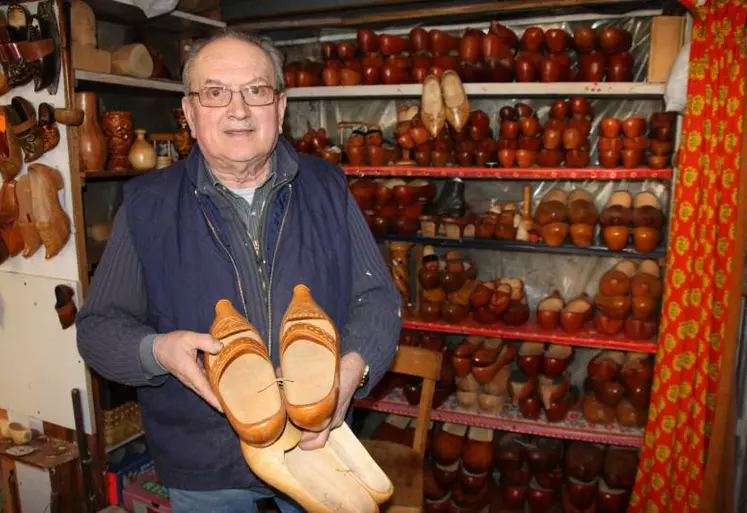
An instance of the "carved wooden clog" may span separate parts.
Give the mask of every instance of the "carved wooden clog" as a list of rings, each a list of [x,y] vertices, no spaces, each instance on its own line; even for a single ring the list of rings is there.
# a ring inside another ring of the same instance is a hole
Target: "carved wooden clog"
[[[16,190],[19,208],[18,214],[17,225],[20,230],[23,240],[23,255],[26,259],[31,256],[41,247],[42,243],[39,233],[36,228],[32,214],[32,199],[30,178],[27,173],[18,179]]]
[[[18,96],[12,98],[11,104],[5,107],[7,122],[10,128],[15,134],[18,139],[24,154],[24,160],[29,163],[36,160],[44,153],[44,142],[37,122],[37,118],[35,108],[29,101],[22,97]]]
[[[470,115],[470,104],[461,80],[456,72],[448,69],[443,75],[441,79],[441,88],[444,100],[445,109],[445,117],[453,129],[459,133],[466,124]]]
[[[218,355],[205,354],[205,369],[212,388],[218,398],[231,425],[244,442],[257,446],[266,446],[276,441],[283,431],[286,421],[286,416],[272,363],[261,337],[254,327],[237,312],[230,301],[224,299],[217,303],[215,309],[215,318],[210,330],[212,336],[223,343],[224,347]]]
[[[340,343],[337,329],[332,321],[314,300],[309,289],[304,285],[298,285],[294,288],[293,297],[281,323],[279,344],[280,350],[280,364],[283,381],[283,394],[285,407],[291,420],[298,426],[306,430],[321,431],[328,425],[336,407],[339,393],[339,359]]]
[[[70,220],[60,203],[58,193],[63,187],[63,178],[59,171],[42,164],[31,164],[27,170],[30,178],[32,201],[32,216],[36,228],[45,247],[45,257],[49,259],[55,256],[66,244],[70,236]]]

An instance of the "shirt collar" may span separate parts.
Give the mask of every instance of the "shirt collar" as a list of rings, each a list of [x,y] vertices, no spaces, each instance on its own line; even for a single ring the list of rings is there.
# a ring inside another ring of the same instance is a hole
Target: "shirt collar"
[[[217,192],[219,187],[223,185],[212,171],[210,166],[203,156],[200,160],[200,167],[198,171],[198,180],[197,187],[199,192],[204,194],[211,195]],[[277,163],[277,150],[274,150],[270,157],[270,172],[264,181],[254,188],[258,189],[268,184],[274,184],[276,175]]]

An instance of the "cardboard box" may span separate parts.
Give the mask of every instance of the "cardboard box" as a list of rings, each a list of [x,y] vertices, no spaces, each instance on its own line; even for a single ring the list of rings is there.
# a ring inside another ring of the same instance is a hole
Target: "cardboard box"
[[[661,83],[667,80],[672,66],[684,42],[685,16],[655,16],[652,21],[648,67],[648,83]]]
[[[127,487],[124,492],[124,507],[129,511],[133,513],[170,513],[171,509],[167,489],[158,479],[155,472],[148,472]]]
[[[154,463],[152,458],[147,449],[144,453],[140,454],[128,451],[125,457],[118,463],[109,463],[106,474],[108,495],[108,501],[110,505],[122,505],[124,501],[123,493],[126,488],[140,477],[145,474],[152,471],[154,467]]]

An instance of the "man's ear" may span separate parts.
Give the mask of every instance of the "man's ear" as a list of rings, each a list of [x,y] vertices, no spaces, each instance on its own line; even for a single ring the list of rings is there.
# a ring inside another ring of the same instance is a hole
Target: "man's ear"
[[[282,134],[283,128],[284,118],[287,105],[287,96],[285,92],[279,93],[276,101],[277,105],[278,127],[278,134]]]
[[[186,119],[190,129],[191,135],[194,139],[196,137],[195,130],[195,118],[194,105],[189,96],[183,96],[181,102],[182,108],[184,112]]]

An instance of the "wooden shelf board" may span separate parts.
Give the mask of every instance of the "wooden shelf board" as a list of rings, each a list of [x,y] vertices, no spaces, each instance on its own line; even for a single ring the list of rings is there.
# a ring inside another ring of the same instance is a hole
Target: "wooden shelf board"
[[[510,404],[508,400],[500,413],[496,415],[467,410],[459,406],[453,394],[438,408],[432,410],[431,420],[460,424],[533,435],[625,446],[641,447],[643,439],[643,429],[627,428],[616,423],[599,425],[590,423],[585,420],[577,404],[560,423],[549,423],[543,412],[538,420],[525,419],[518,408]],[[418,407],[407,402],[401,389],[396,388],[380,399],[364,398],[355,400],[356,407],[412,417],[418,416]]]
[[[528,242],[509,240],[467,238],[461,239],[450,239],[442,237],[424,237],[420,236],[404,237],[393,235],[375,235],[376,240],[382,242],[396,241],[401,242],[409,242],[416,244],[465,249],[478,249],[525,252],[613,257],[633,259],[658,259],[666,256],[666,246],[661,247],[649,253],[640,253],[631,248],[627,248],[621,251],[613,251],[602,245],[596,245],[582,248],[568,243],[558,246],[550,246],[542,242]]]
[[[202,36],[210,34],[227,26],[224,22],[176,10],[166,14],[150,18],[146,17],[144,11],[135,5],[133,0],[87,0],[87,4],[92,8],[98,20],[127,25],[147,26],[147,28],[179,33],[182,37]]]
[[[110,74],[81,70],[74,70],[74,76],[76,80],[88,82],[109,84],[128,87],[156,90],[179,93],[183,93],[183,87],[181,83],[176,81],[157,79],[143,79],[129,76]]]
[[[138,170],[130,169],[123,171],[110,171],[106,170],[86,171],[82,172],[81,176],[84,180],[93,179],[107,179],[128,178],[145,174],[155,171],[155,169],[149,170]]]
[[[30,465],[43,470],[48,470],[72,461],[76,460],[79,456],[77,444],[54,438],[43,436],[39,436],[26,445],[36,450],[26,456],[17,456],[7,453],[8,450],[16,446],[9,438],[0,438],[0,456],[11,459],[16,462]]]
[[[625,169],[621,168],[607,169],[598,167],[578,168],[473,168],[457,167],[376,166],[351,166],[343,165],[342,168],[347,175],[360,177],[371,176],[389,176],[412,177],[484,179],[494,179],[498,178],[507,179],[542,180],[560,179],[575,180],[635,180],[654,179],[671,180],[673,173],[672,168],[656,169],[645,168]]]
[[[509,326],[499,321],[493,324],[480,324],[474,321],[471,317],[459,324],[448,324],[442,321],[430,322],[414,319],[404,319],[403,328],[415,330],[455,334],[483,336],[489,338],[496,338],[500,337],[517,340],[545,342],[556,344],[603,349],[657,353],[657,344],[655,339],[644,341],[638,341],[630,339],[621,334],[610,336],[600,334],[589,324],[578,332],[573,334],[567,334],[559,328],[552,330],[545,330],[539,327],[533,318],[521,326]]]
[[[465,92],[470,96],[523,98],[541,96],[558,96],[563,97],[575,95],[611,97],[663,98],[665,85],[660,83],[628,82],[610,82],[522,83],[464,83]],[[422,84],[404,84],[400,85],[367,85],[326,87],[328,86],[290,88],[287,92],[289,99],[338,99],[372,97],[419,97],[422,93]]]
[[[110,446],[106,446],[106,453],[110,453],[120,448],[141,437],[144,436],[144,431],[139,432],[134,434],[121,441]]]

